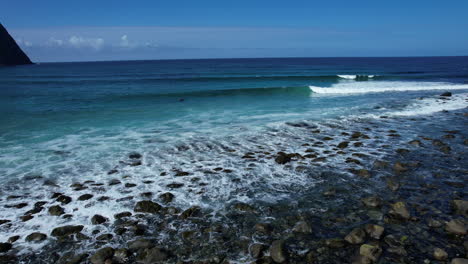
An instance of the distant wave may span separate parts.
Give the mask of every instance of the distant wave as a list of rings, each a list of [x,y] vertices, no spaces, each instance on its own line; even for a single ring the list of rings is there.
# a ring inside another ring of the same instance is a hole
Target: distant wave
[[[5,83],[11,82],[25,84],[49,84],[56,85],[71,84],[80,85],[103,84],[126,84],[130,83],[135,84],[174,82],[218,82],[241,81],[323,81],[336,82],[344,79],[360,81],[360,80],[377,79],[384,79],[388,77],[374,75],[313,75],[255,75],[237,76],[239,75],[227,76],[175,76],[107,76],[103,77],[95,76],[72,76],[68,77],[58,76],[37,77],[31,76],[21,78],[17,77],[13,78],[10,80],[2,80],[0,82]],[[395,77],[387,76],[391,79]]]
[[[339,77],[344,79],[355,80],[366,80],[371,79],[375,77],[375,75],[336,75]]]
[[[320,94],[357,94],[368,93],[391,92],[413,91],[434,90],[459,90],[468,89],[468,84],[454,84],[434,82],[396,82],[383,81],[379,82],[374,82],[352,83],[339,83],[335,84],[330,87],[309,86],[312,92]]]

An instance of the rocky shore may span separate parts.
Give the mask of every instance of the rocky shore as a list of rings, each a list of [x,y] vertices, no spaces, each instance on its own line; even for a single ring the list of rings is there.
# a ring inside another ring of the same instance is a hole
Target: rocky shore
[[[4,209],[22,212],[18,220],[0,215],[0,230],[11,235],[0,239],[0,263],[87,263],[100,264],[123,263],[316,263],[438,263],[468,264],[467,218],[468,214],[467,181],[468,111],[464,109],[459,111],[443,112],[419,118],[381,116],[376,120],[362,120],[348,126],[328,124],[328,130],[304,122],[287,124],[305,133],[309,140],[297,139],[298,148],[294,153],[280,147],[274,149],[258,146],[256,150],[245,152],[235,149],[226,149],[225,153],[232,153],[245,163],[245,167],[228,167],[200,168],[207,175],[229,175],[238,170],[244,170],[247,176],[250,169],[263,163],[281,166],[285,173],[296,174],[317,183],[309,186],[292,186],[290,190],[279,188],[276,201],[235,199],[227,202],[220,208],[199,205],[179,206],[177,190],[188,187],[194,196],[210,191],[205,180],[193,175],[193,171],[177,168],[159,173],[154,179],[144,178],[139,182],[121,172],[124,167],[145,166],[145,153],[132,152],[107,173],[108,182],[88,180],[74,183],[64,188],[46,180],[41,183],[52,191],[41,199],[11,194],[0,197]],[[90,210],[83,224],[76,220],[75,213],[110,200],[126,205],[127,210],[116,212],[112,217],[103,215],[100,211]],[[46,219],[61,218],[64,225],[53,226],[46,232],[31,231],[25,235],[15,234],[22,224],[35,219]],[[167,191],[161,193],[143,192],[136,195],[132,190],[142,185],[154,184],[158,177],[171,177],[176,180],[166,185]],[[119,188],[121,197],[105,196],[105,189]],[[440,118],[449,119],[451,127],[440,127]],[[451,100],[451,94],[442,94],[439,100]],[[233,176],[230,183],[243,180]],[[372,150],[363,153],[364,148]],[[182,146],[178,151],[186,151]],[[36,181],[44,180],[37,176]]]

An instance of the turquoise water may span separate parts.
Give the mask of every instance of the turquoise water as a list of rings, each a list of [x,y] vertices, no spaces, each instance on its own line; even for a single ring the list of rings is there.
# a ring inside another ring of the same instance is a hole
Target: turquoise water
[[[458,110],[467,107],[468,77],[468,57],[441,57],[437,58],[358,58],[189,60],[73,63],[48,63],[0,69],[0,191],[4,196],[22,194],[44,200],[53,192],[71,193],[74,202],[81,193],[72,191],[70,184],[87,180],[107,182],[113,179],[129,179],[135,183],[148,182],[128,191],[114,185],[99,193],[111,197],[132,196],[128,202],[110,201],[87,206],[83,204],[64,206],[66,210],[75,213],[73,220],[58,218],[45,214],[11,228],[22,237],[33,229],[48,233],[51,225],[88,223],[90,215],[98,211],[107,217],[132,207],[139,194],[150,191],[156,194],[171,191],[177,198],[174,205],[184,208],[194,204],[216,210],[233,201],[267,200],[272,201],[288,197],[321,183],[301,171],[279,166],[272,160],[262,160],[254,164],[245,161],[251,152],[261,152],[264,158],[279,151],[301,152],[304,142],[313,142],[326,135],[334,138],[317,150],[318,155],[327,155],[344,136],[334,131],[359,130],[385,116],[400,118],[426,118],[446,110]],[[340,171],[353,165],[345,161],[352,156],[329,156],[327,162],[313,168],[317,173],[324,168]],[[380,146],[391,144],[383,139],[379,139],[356,150],[377,159],[389,153]],[[397,119],[397,123],[378,121],[382,131],[402,123],[408,127],[407,138],[417,133],[409,120]],[[129,155],[132,151],[142,154],[141,165],[133,166]],[[16,219],[19,212],[15,209],[6,209],[0,218]],[[454,94],[450,100],[441,100],[437,95],[449,90]],[[225,174],[207,173],[217,168],[230,171]],[[177,171],[189,172],[189,177],[175,176]],[[438,125],[442,127],[452,121],[441,118]],[[312,130],[321,130],[319,136],[310,136]],[[183,184],[178,188],[167,187],[173,183]],[[1,205],[9,201],[0,200]]]

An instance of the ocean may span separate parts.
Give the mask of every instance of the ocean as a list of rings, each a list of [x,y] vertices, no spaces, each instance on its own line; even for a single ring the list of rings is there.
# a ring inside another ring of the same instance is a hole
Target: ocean
[[[307,208],[308,214],[323,212],[324,203],[336,207],[343,206],[348,198],[329,201],[317,198],[327,188],[345,188],[352,197],[351,183],[357,177],[353,171],[371,168],[375,160],[393,161],[402,158],[394,155],[394,151],[423,134],[432,138],[441,137],[444,129],[460,131],[459,145],[452,145],[451,151],[467,151],[461,141],[466,137],[466,121],[459,121],[468,104],[468,57],[409,57],[405,58],[284,58],[172,60],[57,63],[39,63],[35,65],[0,68],[0,219],[9,220],[0,226],[0,241],[18,234],[18,255],[35,253],[37,258],[29,257],[30,262],[51,260],[47,252],[56,245],[50,233],[53,228],[62,225],[84,225],[84,234],[93,238],[94,228],[89,219],[96,213],[117,221],[116,213],[132,210],[135,204],[146,194],[146,199],[160,201],[159,195],[170,192],[174,197],[169,204],[181,211],[196,205],[211,215],[209,222],[230,218],[230,206],[235,203],[280,205],[285,203],[295,208]],[[54,193],[66,194],[73,201],[69,203],[49,202],[62,206],[67,217],[52,215],[44,209],[25,222],[21,217],[34,207],[34,201],[49,201]],[[364,132],[370,143],[356,144],[346,141],[356,131]],[[31,244],[24,238],[33,231],[46,234],[48,240]],[[285,165],[275,159],[278,152],[300,153]],[[94,238],[78,245],[68,245],[66,249],[86,251]],[[148,233],[157,232],[159,241],[174,240],[170,233],[149,229]],[[376,192],[385,181],[362,185],[366,192]],[[442,166],[467,168],[466,159],[458,162]],[[128,238],[115,238],[107,244],[118,245]],[[115,226],[106,224],[99,233],[110,232]],[[346,150],[353,147],[354,151],[343,151],[337,144],[346,142]],[[83,200],[77,199],[87,192],[94,198]],[[426,151],[428,156],[422,162],[437,164]],[[309,197],[305,205],[297,202],[300,197]],[[438,96],[445,92],[453,93],[448,99]],[[419,152],[413,157],[424,157]]]

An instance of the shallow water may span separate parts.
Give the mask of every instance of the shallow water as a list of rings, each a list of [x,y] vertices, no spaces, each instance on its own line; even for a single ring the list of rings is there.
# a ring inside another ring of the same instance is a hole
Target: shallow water
[[[171,192],[175,197],[171,205],[182,209],[199,206],[211,213],[215,222],[229,217],[231,205],[239,202],[278,205],[311,197],[315,202],[302,201],[292,207],[316,213],[344,204],[344,200],[329,201],[318,198],[328,188],[341,188],[352,197],[350,184],[357,179],[350,169],[369,168],[374,160],[395,158],[394,151],[421,135],[437,138],[447,126],[452,130],[466,131],[466,123],[460,121],[459,114],[467,107],[468,83],[468,58],[455,58],[322,59],[210,60],[48,64],[0,69],[0,165],[1,219],[11,220],[10,226],[0,229],[1,241],[13,235],[20,235],[18,250],[26,252],[48,246],[50,241],[34,244],[25,242],[23,238],[33,231],[49,234],[54,227],[66,224],[85,225],[83,233],[93,237],[90,219],[96,212],[114,221],[114,214],[132,209],[143,193],[152,192],[155,202],[162,193]],[[72,202],[62,206],[70,218],[51,216],[44,210],[25,222],[18,218],[33,207],[33,201],[48,201],[55,191],[72,197]],[[280,151],[312,156],[295,160],[292,164],[282,165],[275,162],[276,153]],[[376,176],[376,182],[358,183],[361,189],[377,192],[384,184]],[[361,146],[348,139],[356,130],[365,133],[368,138]],[[163,231],[157,229],[151,230],[162,241],[173,240],[170,229]],[[85,189],[77,191],[71,184],[88,180],[105,185],[87,184]],[[128,157],[133,151],[142,154],[141,165]],[[96,240],[91,240],[70,248],[84,250]],[[337,145],[344,141],[350,141],[350,147],[341,153]],[[77,201],[79,196],[88,193],[95,195],[91,200]],[[463,153],[463,143],[454,144],[452,151]],[[4,208],[21,202],[29,203],[25,208]],[[448,99],[437,96],[446,90],[455,94]],[[114,225],[107,225],[100,232],[112,232]],[[430,164],[432,156],[426,156],[421,162]],[[122,184],[108,185],[112,179],[118,179]],[[98,201],[101,196],[107,196],[110,200]],[[279,210],[272,217],[279,217],[283,212]],[[120,245],[119,239],[110,244]],[[125,183],[137,186],[124,187]],[[235,227],[241,222],[233,221]],[[461,134],[458,141],[467,135]]]

